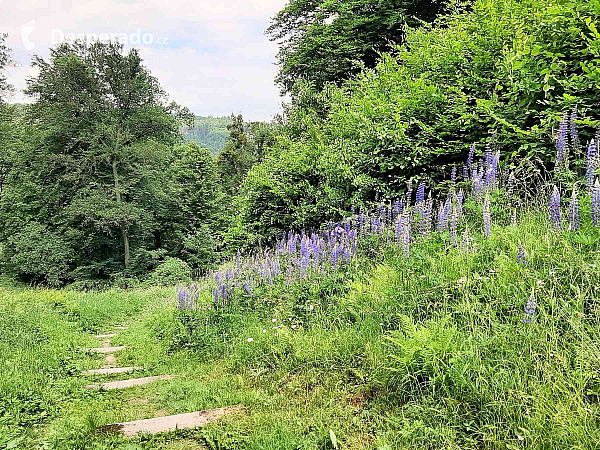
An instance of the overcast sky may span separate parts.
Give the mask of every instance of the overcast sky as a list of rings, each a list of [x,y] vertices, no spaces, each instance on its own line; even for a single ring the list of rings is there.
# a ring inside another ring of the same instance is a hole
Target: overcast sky
[[[272,16],[286,4],[286,0],[32,0],[0,0],[3,13],[0,17],[0,32],[9,33],[7,41],[12,50],[12,57],[19,65],[8,70],[9,81],[18,89],[24,89],[26,76],[33,74],[30,64],[33,53],[47,58],[49,46],[69,33],[120,34],[121,40],[125,36],[130,45],[139,48],[146,65],[157,78],[173,100],[188,107],[196,114],[217,116],[242,113],[247,120],[268,120],[279,111],[282,100],[274,81],[277,69],[274,64],[278,46],[268,40],[264,33]],[[24,96],[18,92],[12,101],[24,101]]]

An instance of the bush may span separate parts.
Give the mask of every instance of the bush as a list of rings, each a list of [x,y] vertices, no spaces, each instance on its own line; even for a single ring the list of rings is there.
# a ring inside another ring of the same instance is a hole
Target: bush
[[[154,285],[174,285],[180,283],[190,283],[192,276],[192,271],[187,263],[177,258],[167,258],[165,262],[161,263],[151,274],[148,281]]]
[[[43,283],[53,286],[61,286],[70,276],[70,263],[73,259],[74,251],[67,242],[58,235],[50,231],[46,226],[36,222],[31,222],[24,227],[21,232],[9,237],[3,251],[9,270],[17,275],[24,281],[32,283]]]

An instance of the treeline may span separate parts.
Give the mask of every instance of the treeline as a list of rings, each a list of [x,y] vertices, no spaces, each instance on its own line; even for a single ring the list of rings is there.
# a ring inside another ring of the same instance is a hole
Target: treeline
[[[229,206],[251,164],[260,162],[271,128],[268,124],[246,124],[241,116],[231,117],[225,149],[216,160],[207,149],[184,141],[179,130],[194,119],[187,109],[166,101],[166,94],[144,66],[136,50],[125,53],[121,45],[98,43],[91,45],[79,42],[64,44],[54,48],[48,61],[35,56],[33,63],[40,75],[28,80],[26,93],[35,100],[31,105],[9,106],[4,101],[10,86],[5,84],[0,109],[0,218],[1,268],[3,273],[14,275],[26,282],[56,285],[78,282],[84,286],[96,286],[95,282],[123,282],[158,276],[189,274],[194,270],[205,270],[217,262],[224,248],[224,236],[233,212]],[[3,62],[8,63],[8,49],[2,45]]]

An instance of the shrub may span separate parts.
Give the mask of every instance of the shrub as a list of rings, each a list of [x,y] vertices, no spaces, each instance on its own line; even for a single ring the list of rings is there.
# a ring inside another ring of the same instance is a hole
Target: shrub
[[[191,281],[192,271],[187,263],[177,258],[167,258],[164,262],[159,265],[152,273],[149,278],[149,282],[154,285],[174,285],[180,283],[187,283]]]

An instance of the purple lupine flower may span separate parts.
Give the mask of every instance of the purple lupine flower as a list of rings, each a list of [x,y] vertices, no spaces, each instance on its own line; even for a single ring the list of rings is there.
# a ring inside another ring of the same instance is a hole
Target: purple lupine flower
[[[411,205],[412,199],[412,180],[409,180],[407,185],[406,200],[406,205],[409,206]]]
[[[431,223],[433,211],[433,203],[432,194],[430,190],[427,200],[424,203],[423,207],[420,209],[419,214],[418,231],[419,235],[425,237],[429,236],[431,229]]]
[[[537,303],[536,303],[534,290],[533,289],[531,295],[529,298],[525,306],[524,311],[524,322],[529,324],[533,323],[537,307]]]
[[[568,168],[568,161],[567,163],[568,155],[568,115],[564,113],[560,126],[558,136],[556,142],[556,152],[555,167],[555,171],[560,171],[560,170]]]
[[[245,290],[248,295],[248,296],[252,297],[253,295],[250,286],[248,282],[244,282],[243,285],[244,290]]]
[[[402,236],[402,215],[398,216],[396,225],[395,234],[396,240],[399,242],[401,242]]]
[[[472,165],[474,160],[474,155],[476,147],[476,145],[477,144],[473,143],[470,148],[470,149],[466,163],[467,167],[470,168],[471,168]]]
[[[493,166],[490,166],[487,170],[485,175],[484,186],[483,184],[485,191],[489,191],[493,190],[495,182],[495,175],[494,171]]]
[[[596,166],[597,148],[595,141],[592,139],[589,144],[587,153],[586,170],[586,185],[588,189],[592,189],[594,182],[594,178]]]
[[[462,174],[464,179],[467,180],[469,179],[469,167],[468,165],[464,165],[462,169]]]
[[[349,234],[349,237],[351,245],[351,250],[352,254],[356,254],[357,238],[357,231],[355,230],[351,230]]]
[[[487,238],[491,237],[491,219],[490,204],[490,200],[489,193],[486,193],[484,200],[482,211],[483,219],[483,232],[485,237]]]
[[[240,271],[241,267],[241,257],[239,249],[238,248],[236,255],[236,268],[238,272]]]
[[[402,211],[403,204],[401,200],[396,200],[396,202],[394,204],[394,213],[397,215],[399,215]]]
[[[331,266],[337,269],[339,257],[338,243],[337,245],[337,242],[331,250],[330,258]]]
[[[519,240],[519,244],[517,256],[517,262],[518,264],[523,266],[527,266],[527,256],[525,251],[520,241]]]
[[[577,107],[574,107],[571,114],[570,119],[571,146],[575,152],[579,147],[579,138],[576,121],[578,112]]]
[[[560,193],[557,187],[555,186],[552,194],[550,200],[550,220],[552,228],[556,231],[560,231],[562,223],[561,221],[560,202]]]
[[[462,189],[461,187],[456,197],[456,201],[457,211],[459,219],[462,215],[463,211],[464,193]]]
[[[187,289],[183,288],[179,288],[178,291],[178,309],[182,310],[187,309],[188,303],[189,293]]]
[[[224,302],[227,298],[227,286],[226,284],[222,284],[221,287],[221,297]]]
[[[454,187],[456,183],[457,172],[457,168],[455,167],[453,167],[451,173],[451,185]]]
[[[600,183],[597,179],[591,193],[591,207],[592,219],[594,227],[600,227]]]
[[[483,194],[483,184],[482,175],[478,170],[474,169],[472,173],[472,193],[474,197],[478,200],[480,200]]]
[[[214,298],[214,304],[215,308],[217,308],[219,303],[219,287],[216,287],[214,290],[213,294]]]
[[[426,183],[422,182],[418,185],[416,196],[416,204],[418,205],[422,203],[425,199],[425,184]]]
[[[485,157],[485,171],[487,172],[492,166],[493,161],[491,160],[493,159],[491,147],[489,141],[487,144],[486,142]]]
[[[449,215],[449,219],[448,224],[449,222],[450,243],[452,246],[456,246],[458,241],[457,228],[459,219],[457,210],[456,205],[453,205],[452,209]]]
[[[437,227],[439,232],[443,232],[446,231],[448,224],[448,218],[445,214],[446,209],[444,205],[440,204],[438,211],[437,222]]]
[[[574,186],[571,199],[569,205],[569,231],[578,231],[580,226],[579,217],[579,202],[576,188]]]
[[[444,215],[446,222],[448,221],[452,206],[452,197],[449,195],[446,199],[446,201],[444,205]],[[447,227],[447,222],[446,224],[446,229]]]

